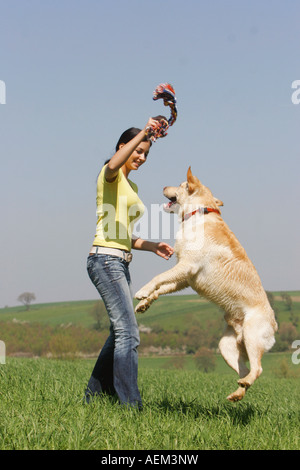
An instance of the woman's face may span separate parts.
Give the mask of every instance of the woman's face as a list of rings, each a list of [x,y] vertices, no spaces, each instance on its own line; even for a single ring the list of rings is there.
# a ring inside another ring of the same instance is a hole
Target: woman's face
[[[146,141],[142,141],[130,156],[125,164],[127,168],[127,170],[131,171],[132,170],[138,170],[141,165],[144,164],[147,158],[150,148],[150,142]]]

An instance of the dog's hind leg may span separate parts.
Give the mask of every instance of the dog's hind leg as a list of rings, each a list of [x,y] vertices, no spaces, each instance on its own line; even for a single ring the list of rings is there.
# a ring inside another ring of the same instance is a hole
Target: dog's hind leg
[[[263,313],[252,311],[245,319],[243,324],[242,335],[244,345],[249,359],[250,367],[250,372],[238,380],[239,387],[237,391],[232,394],[228,397],[229,400],[234,401],[238,400],[244,389],[244,396],[246,391],[255,381],[261,374],[262,372],[261,360],[264,352],[272,347],[274,343],[274,327],[270,321],[266,319]]]
[[[246,351],[242,342],[238,341],[238,337],[235,330],[232,326],[227,326],[223,336],[220,341],[219,346],[220,351],[224,359],[229,366],[238,373],[241,378],[247,376],[249,370],[245,363],[248,360]],[[240,386],[236,391],[226,398],[231,401],[236,401],[241,400],[244,396],[246,392],[246,387]]]
[[[265,319],[263,315],[257,314],[248,319],[245,319],[243,327],[243,339],[248,356],[250,365],[250,373],[238,381],[239,385],[248,389],[262,373],[261,359],[265,351],[271,348],[275,342],[274,337],[274,329],[268,320]]]
[[[243,377],[249,373],[249,369],[247,367],[245,363],[247,359],[247,355],[242,343],[239,344],[237,340],[237,335],[232,326],[227,326],[223,336],[220,341],[219,346],[220,351],[224,359],[228,365],[238,373],[239,377]]]

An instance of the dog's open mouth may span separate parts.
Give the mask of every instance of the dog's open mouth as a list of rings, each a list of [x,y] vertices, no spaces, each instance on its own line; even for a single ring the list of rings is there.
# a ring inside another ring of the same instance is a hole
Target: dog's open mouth
[[[176,197],[167,198],[169,199],[169,202],[165,205],[169,208],[171,208],[175,203],[176,205],[177,200]]]
[[[169,200],[169,202],[164,204],[164,210],[168,212],[172,211],[173,207],[175,210],[176,203],[177,205],[177,201],[176,197],[172,197],[168,198]]]

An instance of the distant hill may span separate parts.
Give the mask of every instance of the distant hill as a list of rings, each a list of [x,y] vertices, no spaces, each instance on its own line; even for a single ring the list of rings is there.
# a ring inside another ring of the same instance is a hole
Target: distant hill
[[[169,295],[161,297],[151,305],[150,309],[143,314],[137,314],[138,323],[148,327],[154,326],[173,331],[183,331],[190,325],[195,323],[199,324],[211,321],[217,321],[223,318],[223,312],[216,305],[197,295]],[[57,303],[35,304],[31,305],[30,310],[26,311],[24,306],[8,307],[0,309],[0,322],[14,321],[21,322],[36,322],[53,326],[71,324],[91,328],[95,321],[92,315],[92,310],[95,304],[99,300],[62,302]],[[279,321],[289,321],[290,313],[284,301],[281,296],[282,292],[272,292],[274,301],[274,305],[275,311],[278,316]],[[300,291],[291,291],[286,292],[292,300],[292,308],[296,316],[300,314]],[[138,301],[134,301],[134,305]]]
[[[64,302],[32,305],[28,311],[23,306],[0,309],[0,340],[5,342],[7,355],[18,355],[68,357],[78,354],[89,355],[96,355],[107,338],[109,325],[106,313],[101,304],[102,300]],[[146,313],[137,315],[141,336],[140,351],[145,355],[160,354],[195,354],[201,346],[216,351],[224,328],[223,312],[218,306],[196,295],[172,295],[160,297]],[[279,327],[273,352],[282,352],[291,350],[293,340],[300,338],[300,291],[294,291],[283,294],[278,292],[269,293],[270,300],[274,309]],[[96,309],[102,316],[98,323],[93,313]],[[94,329],[97,322],[101,329]]]

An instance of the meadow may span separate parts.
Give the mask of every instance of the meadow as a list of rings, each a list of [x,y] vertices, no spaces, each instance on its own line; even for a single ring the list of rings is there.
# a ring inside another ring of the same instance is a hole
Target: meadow
[[[23,306],[0,308],[0,340],[5,342],[7,356],[22,355],[37,357],[61,357],[97,355],[108,334],[108,324],[107,315],[103,306],[101,315],[105,318],[100,328],[95,329],[96,318],[93,314],[102,303],[99,299],[89,301],[65,302],[45,304],[33,304],[28,310]],[[170,349],[172,353],[195,354],[199,348],[205,347],[211,350],[216,350],[224,328],[223,312],[214,304],[196,295],[170,295],[158,299],[145,314],[136,315],[141,331],[141,342],[139,350],[142,355],[166,352],[170,355]],[[271,352],[281,352],[289,350],[293,341],[300,338],[300,292],[289,292],[290,306],[282,298],[280,293],[274,293],[274,307],[279,325],[279,330],[276,336],[276,343]]]
[[[221,361],[214,373],[204,373],[191,369],[178,370],[154,363],[167,358],[142,358],[140,362],[139,381],[144,407],[142,411],[123,408],[114,399],[107,397],[98,398],[88,405],[83,402],[84,389],[93,366],[93,361],[84,359],[69,360],[8,358],[6,364],[0,366],[0,450],[181,450],[299,450],[299,429],[300,407],[299,394],[300,378],[292,372],[290,378],[276,377],[271,366],[267,364],[263,375],[247,393],[243,401],[230,404],[226,399],[227,394],[233,390],[236,384],[236,375],[224,369]]]
[[[91,314],[97,301],[70,302],[34,305],[28,310],[18,307],[0,309],[0,339],[6,342],[6,364],[0,364],[0,450],[123,450],[190,451],[213,450],[299,450],[300,386],[300,365],[292,361],[292,340],[299,337],[300,292],[292,292],[292,311],[278,293],[274,294],[274,304],[281,331],[277,338],[277,350],[263,356],[263,374],[248,391],[244,399],[237,403],[229,403],[225,397],[235,390],[238,377],[225,363],[216,350],[223,314],[212,304],[196,296],[170,296],[159,299],[147,313],[138,317],[139,323],[151,329],[151,333],[142,333],[139,360],[139,381],[144,407],[141,412],[121,407],[117,401],[106,396],[96,399],[88,405],[83,402],[84,390],[95,362],[95,356],[107,334],[106,330],[97,331],[93,329],[94,319]],[[214,351],[216,363],[212,372],[199,371],[192,350],[203,343]],[[163,355],[149,351],[150,344],[163,346]],[[183,346],[186,341],[191,352],[184,351]],[[295,356],[300,360],[300,350]]]

